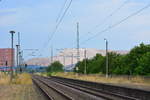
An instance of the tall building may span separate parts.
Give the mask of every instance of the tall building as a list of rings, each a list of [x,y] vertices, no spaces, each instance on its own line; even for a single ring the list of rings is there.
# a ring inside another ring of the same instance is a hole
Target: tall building
[[[11,67],[13,65],[12,60],[12,55],[13,57],[14,58],[14,50],[10,48],[0,48],[0,67]],[[12,50],[13,50],[13,51],[12,52]],[[13,53],[13,54],[12,54],[12,53]]]

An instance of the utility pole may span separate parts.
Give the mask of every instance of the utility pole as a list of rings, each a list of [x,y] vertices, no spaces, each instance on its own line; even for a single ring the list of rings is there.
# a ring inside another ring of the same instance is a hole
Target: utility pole
[[[10,82],[12,82],[13,76],[13,72],[14,60],[14,54],[13,41],[15,31],[10,31],[11,37],[11,50],[12,48],[11,53],[11,71],[10,78]]]
[[[66,63],[66,60],[64,52],[63,53],[63,60],[64,68],[66,66],[65,61]]]
[[[79,47],[80,49],[79,42],[80,42],[79,39],[79,23],[77,21],[77,62],[81,61],[80,60],[80,54]],[[76,67],[76,71],[78,71],[78,67],[80,66]]]
[[[21,66],[23,66],[24,62],[23,55],[23,49],[20,53],[20,66]],[[20,73],[21,72],[23,72],[23,67],[22,68],[20,67]]]
[[[84,64],[85,62],[84,74],[88,73],[87,72],[87,68],[86,63],[87,56],[86,58],[87,52],[85,48],[84,53],[84,57],[85,61]]]
[[[8,61],[6,61],[5,64],[6,67],[5,72],[7,71],[8,63]]]
[[[21,58],[21,54],[20,50],[21,50],[20,37],[20,32],[18,32],[18,46],[19,44],[18,49],[18,66],[16,67],[19,67],[19,70],[21,74],[21,68],[20,64]]]
[[[59,50],[62,55],[59,56],[62,57],[63,64],[65,67],[65,59],[66,61],[65,56],[64,49],[56,49],[58,52]]]
[[[53,60],[53,46],[51,46],[51,64],[52,66]],[[51,72],[53,72],[53,67],[51,66]]]
[[[73,67],[73,65],[74,61],[73,63],[74,57],[73,59],[74,56],[72,52],[72,56],[71,63]]]
[[[19,49],[19,63],[18,61],[19,65],[19,72],[21,73],[22,72],[21,65],[21,59],[22,59],[21,55],[21,51]]]
[[[53,62],[53,46],[51,46],[51,65]]]
[[[108,59],[108,43],[107,39],[104,39],[106,43],[106,78],[110,77],[109,76],[109,67],[108,62],[109,64]]]
[[[19,58],[18,60],[19,56],[19,45],[16,45],[16,66],[17,64],[16,72],[17,74],[17,70],[19,65]]]

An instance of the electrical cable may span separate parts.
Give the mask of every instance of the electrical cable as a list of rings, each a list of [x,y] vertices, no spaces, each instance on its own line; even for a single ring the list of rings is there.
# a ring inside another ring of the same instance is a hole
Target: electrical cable
[[[62,15],[62,16],[56,25],[51,35],[48,40],[44,45],[41,51],[45,51],[44,50],[52,39],[53,39],[54,35],[55,35],[58,28],[60,24],[64,18],[64,17],[66,14],[71,5],[73,0],[70,0],[70,1],[66,9],[65,9],[63,14]]]
[[[86,34],[80,37],[82,38],[86,35],[86,36],[92,33],[92,31],[101,26],[102,25],[109,19],[111,18],[109,17],[111,17],[124,7],[129,1],[130,0],[127,0],[125,1],[116,9],[106,17],[102,20],[101,24],[96,25],[95,27],[91,29],[91,31],[87,32],[89,34]]]
[[[150,7],[150,4],[148,4],[148,5],[142,8],[128,16],[120,21],[114,24],[99,32],[93,36],[82,42],[81,44],[83,44],[92,39],[107,31],[119,25],[130,18],[138,14],[144,10]]]
[[[65,1],[62,7],[61,8],[61,9],[56,20],[57,23],[64,9],[67,2],[67,0],[65,0]]]

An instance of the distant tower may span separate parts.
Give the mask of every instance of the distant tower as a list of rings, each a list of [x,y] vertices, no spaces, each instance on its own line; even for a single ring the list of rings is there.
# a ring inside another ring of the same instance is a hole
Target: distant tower
[[[81,61],[80,60],[80,54],[79,47],[80,49],[79,44],[79,23],[77,23],[77,62]]]
[[[79,44],[79,23],[77,21],[77,64],[80,60],[80,54],[79,47],[80,49]],[[76,69],[77,72],[79,67],[79,66],[77,66]]]

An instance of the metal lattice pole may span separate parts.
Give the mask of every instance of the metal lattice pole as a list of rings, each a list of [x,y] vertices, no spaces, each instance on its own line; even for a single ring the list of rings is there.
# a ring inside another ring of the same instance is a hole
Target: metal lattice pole
[[[79,23],[77,21],[77,62],[81,61],[80,60],[80,54],[79,47],[80,49],[79,42]],[[76,71],[78,71],[78,67],[80,66],[76,67]]]
[[[87,65],[86,65],[87,53],[86,48],[84,51],[84,57],[85,61],[84,64],[85,62],[84,74],[87,74]]]

